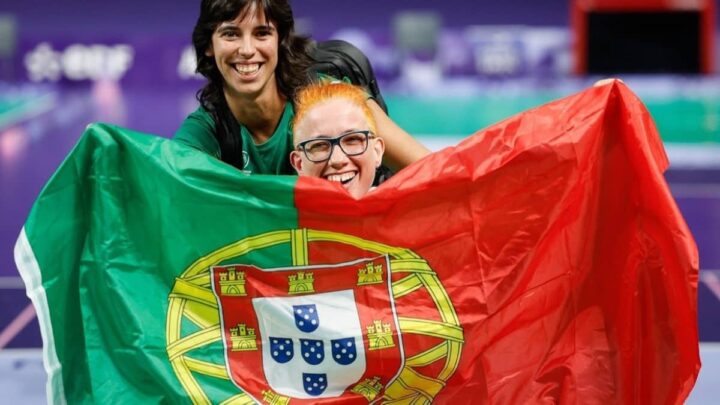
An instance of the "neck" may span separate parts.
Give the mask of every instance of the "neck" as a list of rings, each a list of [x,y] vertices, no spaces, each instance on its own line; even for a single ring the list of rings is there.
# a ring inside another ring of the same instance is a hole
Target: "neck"
[[[239,123],[247,128],[256,144],[261,144],[267,141],[273,134],[282,116],[287,99],[278,90],[255,97],[231,97],[226,91],[225,95],[228,106],[233,115]]]

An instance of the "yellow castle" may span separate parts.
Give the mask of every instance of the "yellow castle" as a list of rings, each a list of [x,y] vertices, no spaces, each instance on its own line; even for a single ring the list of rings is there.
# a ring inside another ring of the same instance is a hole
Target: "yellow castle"
[[[377,396],[383,388],[382,384],[380,382],[380,377],[375,376],[371,379],[366,379],[352,388],[351,392],[364,396],[367,400],[369,402],[373,401]]]
[[[269,405],[286,405],[290,403],[290,398],[282,396],[269,390],[264,390],[266,391],[262,391],[263,396],[263,400]]]
[[[357,285],[363,285],[378,284],[383,282],[383,272],[384,272],[382,264],[374,264],[370,262],[363,267],[358,270],[358,280]]]
[[[247,296],[245,285],[246,281],[244,272],[240,271],[236,271],[236,267],[231,267],[225,272],[221,272],[219,276],[220,278],[219,282],[221,295],[228,296]]]
[[[252,351],[257,350],[257,345],[255,329],[253,328],[246,328],[246,324],[239,324],[235,327],[230,327],[231,351]]]
[[[366,327],[369,346],[369,350],[376,350],[388,348],[395,346],[391,325],[388,323],[383,323],[379,320],[375,320],[372,325]]]
[[[291,275],[288,277],[289,287],[288,294],[300,294],[311,293],[315,292],[314,287],[314,277],[313,273],[298,272],[296,275]]]

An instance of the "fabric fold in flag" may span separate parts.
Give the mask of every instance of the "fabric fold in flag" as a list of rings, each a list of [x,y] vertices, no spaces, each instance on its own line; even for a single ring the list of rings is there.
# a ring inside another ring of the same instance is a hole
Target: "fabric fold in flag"
[[[684,403],[700,370],[696,308],[698,261],[696,245],[662,177],[669,163],[654,124],[643,104],[626,86],[618,82],[594,88],[511,117],[408,167],[358,201],[349,196],[340,185],[309,177],[248,176],[213,158],[174,142],[109,125],[92,124],[38,197],[16,245],[16,261],[41,322],[50,402],[159,402],[296,404],[305,403],[461,403],[472,397],[478,403]]]

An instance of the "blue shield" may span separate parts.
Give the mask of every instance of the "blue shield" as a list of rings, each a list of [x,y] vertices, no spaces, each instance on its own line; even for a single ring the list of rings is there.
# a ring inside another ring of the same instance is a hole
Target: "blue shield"
[[[300,339],[301,355],[306,362],[311,365],[316,365],[321,363],[324,359],[324,344],[322,340]]]
[[[314,396],[318,396],[322,394],[325,390],[327,386],[327,374],[302,373],[303,382],[303,386],[305,391],[308,395]]]
[[[275,337],[269,337],[270,347],[270,353],[272,357],[276,362],[281,363],[286,363],[292,359],[294,354],[293,344],[292,339],[287,338]]]
[[[355,338],[349,338],[337,339],[331,340],[332,354],[332,358],[339,364],[344,365],[348,365],[352,363],[356,360],[357,356]]]
[[[315,331],[319,325],[319,320],[318,313],[315,303],[310,305],[293,305],[293,310],[295,322],[298,329],[303,332],[308,333]]]

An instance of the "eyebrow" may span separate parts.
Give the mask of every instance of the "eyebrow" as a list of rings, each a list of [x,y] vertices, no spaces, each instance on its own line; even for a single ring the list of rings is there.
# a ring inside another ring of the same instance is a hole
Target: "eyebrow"
[[[349,129],[334,135],[332,135],[320,134],[308,139],[328,139],[340,137],[340,136],[355,132],[362,131],[362,129]]]
[[[238,28],[237,24],[233,21],[226,21],[219,23],[215,30],[217,30],[229,28],[238,29]],[[275,31],[276,29],[270,21],[268,21],[264,24],[257,24],[253,26],[253,30],[254,29],[262,28],[270,30]]]

